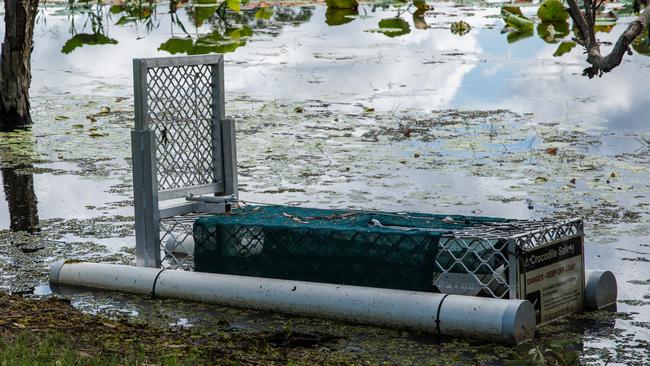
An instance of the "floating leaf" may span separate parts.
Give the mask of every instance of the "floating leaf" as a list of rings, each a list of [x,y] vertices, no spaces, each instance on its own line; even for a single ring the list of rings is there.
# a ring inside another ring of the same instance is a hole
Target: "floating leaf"
[[[556,155],[558,151],[558,148],[556,147],[550,147],[545,149],[545,152],[550,155]]]
[[[328,8],[339,9],[357,9],[358,7],[358,1],[356,0],[326,0],[326,4]]]
[[[557,49],[554,53],[553,56],[555,57],[559,57],[571,51],[576,45],[576,43],[571,41],[564,41],[562,42],[561,42]]]
[[[69,117],[61,115],[58,115],[57,117],[56,115],[54,119],[58,121],[64,120],[68,120],[69,118]]]
[[[539,6],[537,14],[542,22],[560,22],[565,21],[570,17],[563,3],[559,0],[544,0],[540,6]]]
[[[452,23],[450,29],[452,33],[458,35],[462,36],[466,34],[471,30],[471,26],[466,22],[462,20],[457,22]]]
[[[326,24],[331,26],[335,26],[345,24],[350,22],[354,20],[358,14],[357,9],[343,9],[327,8],[325,16]]]

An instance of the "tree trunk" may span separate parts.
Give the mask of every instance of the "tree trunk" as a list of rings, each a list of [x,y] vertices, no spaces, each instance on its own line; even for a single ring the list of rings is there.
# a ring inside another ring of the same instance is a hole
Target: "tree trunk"
[[[30,61],[33,43],[33,34],[38,4],[38,0],[5,0],[5,35],[2,47],[0,70],[0,128],[12,128],[31,124],[31,118],[29,108],[29,88],[31,80],[31,72]]]

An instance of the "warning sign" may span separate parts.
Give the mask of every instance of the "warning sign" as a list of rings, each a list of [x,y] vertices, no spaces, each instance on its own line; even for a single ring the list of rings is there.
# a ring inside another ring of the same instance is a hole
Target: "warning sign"
[[[523,263],[519,269],[519,294],[524,294],[524,298],[532,303],[536,312],[537,324],[545,323],[571,313],[582,310],[584,306],[584,295],[583,241],[581,235],[573,238],[545,245],[526,252],[523,257]]]

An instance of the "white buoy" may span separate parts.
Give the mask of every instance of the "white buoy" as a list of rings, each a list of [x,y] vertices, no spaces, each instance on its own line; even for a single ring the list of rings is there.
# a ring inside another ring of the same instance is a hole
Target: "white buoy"
[[[86,287],[189,300],[311,316],[333,318],[352,322],[401,327],[454,336],[465,336],[516,344],[531,339],[535,331],[535,312],[531,302],[524,300],[510,300],[353,286],[196,272],[168,270],[131,266],[60,261],[54,264],[50,273],[50,282],[55,284]]]

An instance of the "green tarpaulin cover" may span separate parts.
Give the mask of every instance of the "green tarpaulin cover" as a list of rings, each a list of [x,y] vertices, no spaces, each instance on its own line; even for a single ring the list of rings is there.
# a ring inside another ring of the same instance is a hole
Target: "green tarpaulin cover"
[[[195,242],[194,261],[196,271],[253,276],[421,291],[431,291],[439,240],[444,235],[450,235],[455,231],[489,222],[503,222],[508,220],[497,218],[411,213],[365,212],[360,211],[315,209],[285,206],[247,206],[227,213],[200,217],[195,221],[193,232]]]

